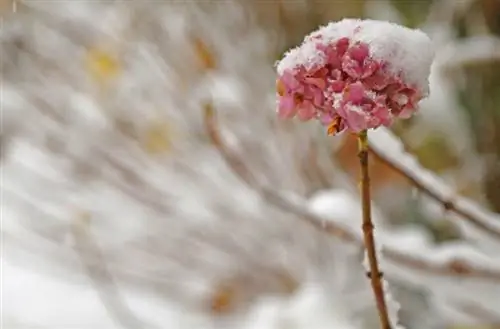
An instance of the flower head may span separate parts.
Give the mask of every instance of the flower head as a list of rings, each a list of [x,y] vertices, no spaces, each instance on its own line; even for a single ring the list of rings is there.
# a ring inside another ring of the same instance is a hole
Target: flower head
[[[328,127],[328,134],[332,135],[345,130],[356,132],[372,128],[391,125],[395,118],[409,118],[417,109],[418,102],[428,95],[428,78],[434,54],[430,39],[422,31],[414,30],[391,23],[371,20],[345,19],[335,23],[331,23],[308,35],[300,46],[289,51],[277,65],[278,77],[277,81],[278,115],[283,118],[297,117],[304,121],[316,119]]]

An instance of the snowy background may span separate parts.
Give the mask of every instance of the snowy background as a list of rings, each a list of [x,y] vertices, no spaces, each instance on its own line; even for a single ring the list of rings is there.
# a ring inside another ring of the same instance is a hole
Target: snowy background
[[[313,122],[282,121],[276,118],[274,61],[319,25],[346,17],[363,17],[386,20],[424,30],[432,39],[437,52],[430,79],[431,96],[423,101],[418,115],[393,127],[371,132],[371,166],[376,232],[383,253],[382,268],[392,291],[391,309],[405,328],[500,328],[500,2],[496,0],[384,0],[98,1],[0,1],[1,27],[1,203],[2,237],[1,328],[106,329],[123,328],[208,329],[213,328],[272,329],[375,328],[379,322],[363,264],[356,142],[349,134],[326,138],[324,128]]]

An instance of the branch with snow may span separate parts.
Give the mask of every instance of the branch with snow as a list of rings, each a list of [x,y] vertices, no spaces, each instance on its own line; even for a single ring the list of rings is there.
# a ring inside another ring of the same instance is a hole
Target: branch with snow
[[[498,300],[495,293],[498,289],[500,282],[500,267],[494,265],[493,260],[469,246],[461,244],[436,248],[428,245],[407,249],[401,249],[397,239],[389,240],[383,238],[384,247],[382,251],[386,275],[390,278],[400,280],[426,289],[437,287],[433,291],[439,300],[447,299],[450,294],[459,300],[474,304],[479,303],[482,307]],[[305,202],[295,196],[284,195],[262,184],[254,177],[245,163],[228,147],[219,130],[213,108],[207,104],[205,116],[205,125],[211,141],[216,148],[236,175],[252,188],[268,203],[289,214],[305,221],[317,229],[350,244],[354,243],[362,248],[363,244],[360,232],[348,226],[338,223],[335,218],[331,218],[332,211],[324,212],[319,215],[309,210]],[[492,293],[491,298],[482,300],[477,298],[460,288],[466,281],[473,287],[487,285]],[[398,307],[393,304],[392,309]],[[398,234],[403,239],[404,235]]]
[[[483,233],[480,238],[486,235],[495,238],[496,240],[500,239],[500,215],[487,210],[468,199],[458,196],[447,185],[434,175],[420,166],[415,157],[405,152],[402,143],[389,130],[381,128],[370,133],[370,149],[372,154],[392,169],[404,176],[419,190],[427,196],[441,204],[445,210],[453,212],[457,214],[461,220],[467,222],[467,228],[473,227]],[[469,235],[472,233],[470,229],[463,229],[464,233]]]
[[[303,200],[299,200],[295,197],[289,198],[259,183],[242,160],[229,148],[222,137],[216,122],[214,109],[208,104],[206,108],[205,121],[206,129],[213,144],[217,149],[237,176],[259,193],[263,199],[284,211],[303,219],[315,227],[344,241],[362,245],[360,234],[325,217],[316,215],[308,210]],[[420,272],[427,272],[434,275],[461,278],[480,279],[500,283],[500,269],[490,269],[480,266],[471,257],[459,258],[457,254],[449,253],[445,260],[432,260],[428,253],[417,256],[411,255],[407,252],[401,252],[394,249],[385,247],[383,253],[386,259],[392,261],[396,264]]]

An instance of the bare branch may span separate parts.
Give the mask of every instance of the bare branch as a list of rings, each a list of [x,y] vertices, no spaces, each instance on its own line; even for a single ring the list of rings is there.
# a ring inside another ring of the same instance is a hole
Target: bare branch
[[[248,185],[261,195],[263,199],[283,211],[295,216],[299,217],[318,229],[328,234],[336,237],[344,241],[357,244],[361,249],[363,246],[361,239],[354,233],[338,224],[311,213],[306,208],[292,202],[273,190],[259,184],[243,162],[225,145],[220,135],[215,118],[215,113],[211,104],[206,104],[205,109],[205,126],[208,134],[211,141],[226,161],[235,174],[239,177]],[[461,278],[477,279],[481,279],[500,283],[500,272],[491,270],[478,268],[461,260],[452,260],[444,264],[435,264],[420,257],[411,256],[392,249],[384,248],[382,252],[388,260],[418,272],[425,272],[429,274]]]
[[[104,257],[98,246],[93,242],[88,234],[87,229],[85,225],[88,219],[85,216],[72,225],[73,235],[76,242],[76,249],[86,270],[94,285],[106,309],[112,318],[121,326],[128,329],[136,329],[147,326],[149,329],[151,325],[147,325],[136,317],[128,306],[123,300],[110,272],[108,271]]]
[[[403,161],[396,161],[395,157],[390,156],[384,153],[371,138],[370,143],[370,153],[394,171],[407,178],[411,184],[423,193],[432,199],[442,204],[445,210],[453,212],[460,216],[464,220],[468,222],[488,234],[496,238],[500,239],[500,228],[494,227],[482,213],[474,211],[471,206],[466,206],[466,204],[470,204],[470,201],[458,196],[454,197],[447,197],[437,188],[434,186],[439,186],[443,184],[430,185],[424,178],[415,171],[410,168],[405,167]]]

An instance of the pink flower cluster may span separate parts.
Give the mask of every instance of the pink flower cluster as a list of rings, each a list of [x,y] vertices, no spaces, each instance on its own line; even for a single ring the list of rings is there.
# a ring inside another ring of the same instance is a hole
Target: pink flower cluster
[[[369,45],[365,43],[347,38],[341,38],[333,42],[325,42],[322,36],[318,34],[307,38],[305,42],[314,43],[315,50],[320,59],[313,65],[299,65],[284,70],[277,80],[278,106],[278,115],[283,118],[291,118],[297,116],[300,120],[307,121],[313,119],[319,119],[328,129],[328,134],[332,135],[347,130],[356,133],[367,129],[391,125],[395,118],[409,118],[416,109],[416,105],[422,97],[422,93],[414,86],[406,84],[399,74],[390,73],[389,68],[390,63],[375,59],[371,56]]]

